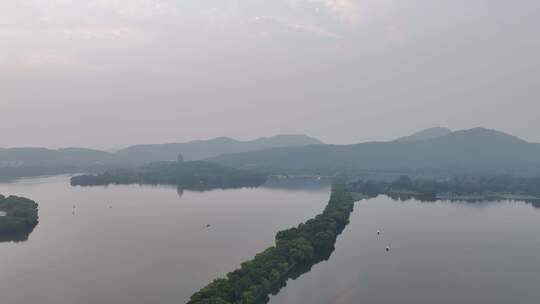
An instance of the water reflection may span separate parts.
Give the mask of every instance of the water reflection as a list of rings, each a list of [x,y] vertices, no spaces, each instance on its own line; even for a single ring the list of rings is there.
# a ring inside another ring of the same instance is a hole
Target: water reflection
[[[10,242],[17,243],[24,242],[28,240],[30,235],[35,228],[34,226],[32,229],[18,232],[8,232],[0,233],[0,243]]]
[[[234,270],[243,262],[250,259],[273,243],[276,231],[293,227],[321,212],[328,201],[329,188],[312,191],[291,191],[265,187],[206,191],[185,189],[174,186],[124,185],[104,187],[71,187],[67,176],[26,180],[0,185],[0,192],[32,198],[39,203],[40,223],[24,243],[0,243],[0,285],[1,303],[18,304],[34,303],[51,304],[88,304],[105,303],[126,304],[161,303],[165,304],[185,303],[191,295],[212,280]],[[73,205],[77,210],[73,216]]]
[[[271,189],[290,190],[292,191],[297,190],[301,191],[308,190],[315,190],[328,189],[331,185],[333,179],[327,178],[313,178],[291,177],[270,177],[262,187]]]
[[[183,196],[185,191],[196,192],[201,193],[218,190],[230,190],[251,189],[255,189],[259,187],[260,186],[247,186],[215,187],[187,187],[179,185],[177,186],[176,187],[176,191],[179,198]],[[157,186],[168,188],[173,188],[176,186],[160,185],[154,185]]]
[[[179,198],[183,198],[182,197],[184,194],[184,189],[182,187],[178,186],[177,189],[177,193]]]
[[[332,254],[335,250],[335,246],[328,251],[320,254],[316,257],[312,263],[308,263],[300,264],[291,269],[291,271],[287,273],[287,276],[282,278],[273,288],[269,296],[276,296],[280,291],[286,287],[289,280],[296,280],[305,274],[310,272],[314,266],[322,262],[329,260]],[[258,304],[265,304],[270,302],[270,297],[267,297],[258,301]]]
[[[521,202],[532,206],[535,208],[540,208],[540,199],[504,199],[493,196],[494,197],[472,198],[461,197],[453,198],[443,198],[432,195],[402,194],[404,193],[392,193],[384,195],[396,201],[404,202],[411,201],[416,201],[424,203],[432,203],[440,201],[445,201],[453,203],[462,203],[471,204],[491,202],[506,202],[510,201]],[[369,198],[374,198],[378,196],[373,196]]]
[[[536,234],[540,226],[540,214],[532,203],[514,201],[488,202],[461,202],[425,200],[421,202],[407,195],[398,195],[391,197],[383,195],[357,203],[351,218],[351,223],[340,237],[331,258],[326,262],[317,264],[307,273],[296,279],[288,281],[286,287],[270,299],[271,304],[309,303],[314,304],[338,303],[343,304],[367,303],[384,304],[394,303],[413,304],[491,303],[498,304],[514,303],[535,304],[540,300],[540,291],[537,287],[540,277],[540,243]],[[385,246],[390,246],[390,253],[385,252]],[[380,228],[381,236],[376,235]]]
[[[220,190],[243,189],[255,189],[259,188],[279,190],[296,191],[327,191],[331,185],[331,179],[299,178],[282,178],[271,177],[262,185],[241,186],[219,187],[209,187],[205,186],[197,187],[187,187],[179,185],[176,188],[179,199],[183,196],[185,191],[197,192],[202,193],[209,191]],[[151,185],[158,187],[176,187],[169,185]]]

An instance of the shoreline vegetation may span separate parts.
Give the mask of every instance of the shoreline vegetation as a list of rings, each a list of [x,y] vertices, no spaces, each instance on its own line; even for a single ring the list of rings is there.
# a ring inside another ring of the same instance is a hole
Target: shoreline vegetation
[[[329,258],[334,249],[337,238],[347,225],[354,206],[354,200],[346,184],[341,182],[333,184],[329,202],[322,213],[296,227],[278,232],[275,238],[275,245],[258,254],[252,260],[242,263],[241,268],[227,274],[225,278],[218,278],[205,287],[193,294],[188,304],[241,304],[266,303],[270,294],[274,294],[285,285],[289,278],[295,278],[308,271],[314,265]]]
[[[29,234],[31,233],[38,223],[38,204],[32,200],[22,197],[12,196],[6,197],[0,194],[0,242],[11,241],[23,241],[27,239]]]
[[[470,202],[492,200],[516,200],[529,201],[540,203],[540,177],[525,177],[503,176],[479,177],[456,177],[440,181],[424,179],[416,179],[414,180],[407,176],[403,176],[392,182],[369,180],[360,180],[350,183],[349,185],[354,195],[358,196],[371,198],[380,195],[387,195],[392,198],[401,200],[413,198],[423,201],[448,200],[451,201],[466,201]]]
[[[111,170],[98,175],[82,175],[71,178],[71,186],[98,186],[136,184],[149,184],[154,185],[161,184],[176,185],[188,190],[192,189],[196,190],[200,189],[225,188],[256,187],[262,185],[267,179],[266,175],[250,171],[231,168],[203,161],[194,161],[184,162],[180,160],[176,162],[171,161],[152,163],[136,169],[123,169]]]

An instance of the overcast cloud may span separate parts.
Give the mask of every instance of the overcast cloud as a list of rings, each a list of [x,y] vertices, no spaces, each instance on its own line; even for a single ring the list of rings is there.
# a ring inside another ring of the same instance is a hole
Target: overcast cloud
[[[181,0],[177,1],[131,0],[25,0],[27,1],[0,1],[0,146],[65,146],[118,147],[135,143],[157,143],[225,136],[246,139],[283,133],[306,133],[330,143],[354,143],[363,141],[391,139],[426,127],[441,126],[459,129],[481,126],[502,130],[532,141],[540,141],[540,1],[464,0],[244,0]]]

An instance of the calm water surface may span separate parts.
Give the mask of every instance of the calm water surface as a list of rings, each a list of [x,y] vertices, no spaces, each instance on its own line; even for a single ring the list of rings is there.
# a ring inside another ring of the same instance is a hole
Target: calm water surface
[[[0,244],[0,303],[13,304],[92,304],[185,303],[190,295],[216,277],[224,275],[272,244],[275,232],[293,226],[319,213],[325,207],[329,194],[329,187],[282,189],[279,183],[255,189],[219,190],[200,193],[185,191],[180,195],[174,187],[120,186],[81,188],[68,186],[68,177],[63,176],[0,184],[0,193],[26,196],[40,202],[40,223],[26,242]],[[339,238],[330,260],[319,264],[271,298],[270,304],[389,303],[413,304],[432,303],[492,303],[540,303],[540,210],[522,202],[500,202],[469,204],[444,202],[422,203],[417,201],[397,202],[385,196],[357,203],[350,224]],[[390,246],[390,253],[385,252],[385,246]]]
[[[417,201],[397,202],[384,196],[366,201],[358,202],[352,215],[350,224],[338,240],[335,251],[329,261],[318,264],[308,273],[293,281],[276,296],[271,298],[270,304],[332,304],[368,303],[373,304],[433,304],[477,303],[502,304],[514,303],[527,304],[540,304],[540,211],[531,205],[521,202],[500,202],[469,204],[444,202],[422,203]],[[384,248],[389,245],[391,249],[388,254]],[[382,235],[378,237],[376,233],[380,228]]]
[[[180,197],[175,188],[143,186],[119,186],[82,188],[69,186],[69,177],[64,176],[39,179],[32,179],[0,185],[0,194],[26,196],[40,203],[40,222],[27,241],[18,243],[0,243],[0,304],[108,304],[185,303],[191,294],[215,278],[235,269],[244,261],[273,244],[274,235],[279,230],[291,227],[319,213],[328,202],[329,187],[316,187],[308,190],[284,189],[274,186],[255,189],[221,190],[198,192],[184,191]]]

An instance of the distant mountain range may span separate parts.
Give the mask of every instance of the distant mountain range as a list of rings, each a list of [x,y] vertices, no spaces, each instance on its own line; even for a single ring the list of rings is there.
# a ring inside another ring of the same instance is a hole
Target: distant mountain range
[[[528,142],[514,136],[493,130],[479,128],[452,132],[444,128],[432,128],[390,142],[371,142],[349,145],[327,145],[316,139],[303,135],[281,135],[249,141],[240,141],[225,137],[181,143],[130,146],[114,153],[95,150],[74,148],[54,150],[39,148],[24,148],[0,149],[0,179],[79,172],[97,173],[116,168],[132,168],[154,162],[176,160],[180,153],[186,161],[199,160],[203,159],[226,166],[251,169],[274,173],[291,173],[304,174],[308,173],[333,174],[345,172],[404,172],[408,174],[412,171],[425,172],[447,172],[468,174],[491,173],[533,174],[540,175],[540,144]]]
[[[11,148],[7,149],[0,149],[0,180],[9,180],[24,177],[40,176],[62,174],[81,172],[98,172],[106,168],[128,166],[128,163],[122,161],[113,154],[106,152],[96,150],[79,148],[69,148],[53,150],[44,148]]]
[[[395,141],[400,142],[409,142],[422,141],[436,138],[448,135],[449,134],[453,131],[447,128],[438,127],[434,127],[417,132],[409,136],[402,137],[395,140]]]
[[[138,163],[146,163],[160,161],[169,161],[176,160],[179,154],[182,154],[185,160],[189,161],[210,158],[223,154],[245,152],[261,150],[280,147],[286,147],[303,146],[323,143],[317,139],[303,135],[278,135],[267,138],[261,138],[249,141],[239,141],[231,138],[223,137],[207,140],[200,140],[182,143],[139,145],[128,147],[117,152],[116,155],[127,161]]]
[[[240,141],[224,137],[207,140],[200,140],[183,143],[178,143],[147,145],[138,145],[129,147],[114,153],[82,148],[49,149],[43,148],[18,148],[0,149],[0,179],[9,179],[34,176],[83,172],[94,173],[113,168],[123,168],[136,167],[150,162],[176,160],[179,154],[183,155],[185,160],[197,160],[214,157],[224,153],[232,153],[252,151],[271,148],[289,146],[298,146],[323,143],[318,140],[304,135],[279,135],[273,137],[256,139],[251,141]]]
[[[245,168],[281,172],[300,172],[304,171],[317,172],[328,172],[332,173],[349,170],[409,171],[413,170],[440,171],[450,171],[470,174],[485,173],[495,173],[540,174],[540,144],[527,142],[514,136],[493,130],[478,128],[453,132],[444,135],[444,130],[440,130],[420,133],[404,139],[388,142],[370,142],[352,145],[313,145],[301,147],[287,147],[218,156],[210,160],[220,164],[240,168]],[[437,132],[440,136],[434,136]]]
[[[27,166],[50,166],[54,165],[71,166],[89,166],[99,164],[108,164],[117,162],[118,160],[114,154],[97,150],[80,148],[67,148],[54,150],[43,148],[11,148],[7,149],[0,149],[0,167],[15,167],[24,165]]]

